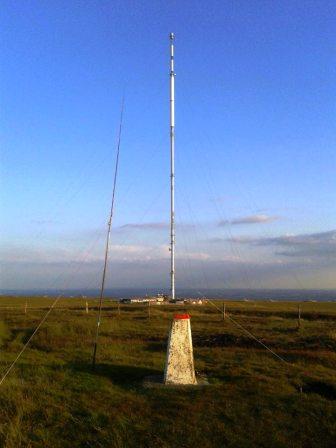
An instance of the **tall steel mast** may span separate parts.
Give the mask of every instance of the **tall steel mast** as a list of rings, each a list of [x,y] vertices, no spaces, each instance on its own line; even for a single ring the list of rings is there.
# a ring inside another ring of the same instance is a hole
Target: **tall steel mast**
[[[174,33],[170,33],[170,145],[171,167],[171,212],[170,233],[171,241],[170,239],[171,262],[171,300],[174,301],[175,299],[175,162],[174,158],[175,146],[175,83],[174,60]]]

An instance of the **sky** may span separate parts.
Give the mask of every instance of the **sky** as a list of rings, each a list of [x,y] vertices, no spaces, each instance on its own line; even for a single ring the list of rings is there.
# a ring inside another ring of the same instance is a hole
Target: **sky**
[[[1,289],[97,288],[101,280],[108,215],[110,207],[121,102],[124,94],[125,106],[120,159],[107,282],[108,287],[168,288],[169,284],[169,32],[175,32],[176,111],[176,287],[210,288],[336,288],[336,266],[335,111],[336,89],[335,69],[336,5],[334,1],[287,0],[199,1],[26,0],[22,2],[3,0],[0,7],[1,201]]]

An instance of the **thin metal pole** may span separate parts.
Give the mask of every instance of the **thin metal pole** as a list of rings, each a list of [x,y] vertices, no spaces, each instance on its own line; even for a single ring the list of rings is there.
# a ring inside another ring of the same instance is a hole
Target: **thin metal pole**
[[[99,331],[101,320],[102,305],[105,283],[106,273],[108,257],[110,238],[111,230],[114,208],[115,195],[117,178],[119,162],[119,158],[121,137],[122,126],[124,105],[124,99],[123,97],[121,106],[120,121],[118,136],[116,161],[113,185],[112,200],[108,224],[108,228],[106,242],[105,252],[104,267],[103,271],[101,287],[99,303],[99,307],[97,319],[96,330],[93,352],[92,365],[94,370],[96,363],[96,357],[97,347],[99,335]]]
[[[170,235],[171,239],[170,243],[171,259],[171,300],[175,302],[175,159],[174,161],[175,153],[175,84],[174,59],[174,39],[175,37],[173,33],[170,33],[170,145],[171,167],[171,216]]]

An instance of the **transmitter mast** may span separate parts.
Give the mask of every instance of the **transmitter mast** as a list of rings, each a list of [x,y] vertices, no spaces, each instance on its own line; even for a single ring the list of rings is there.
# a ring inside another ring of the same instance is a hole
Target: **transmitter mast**
[[[175,38],[174,33],[170,33],[170,148],[171,170],[170,178],[171,180],[170,184],[171,194],[171,205],[170,228],[170,240],[171,262],[171,300],[175,302],[175,159],[174,161],[175,155],[175,83],[174,60],[174,40]]]

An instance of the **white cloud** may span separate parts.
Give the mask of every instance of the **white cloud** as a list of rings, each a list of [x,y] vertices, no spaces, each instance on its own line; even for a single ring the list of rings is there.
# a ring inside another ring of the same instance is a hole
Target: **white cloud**
[[[152,231],[167,230],[171,227],[169,222],[140,222],[138,223],[127,223],[122,225],[115,228],[117,230],[135,230]],[[189,229],[196,226],[193,225],[193,224],[177,222],[176,227],[180,229]]]
[[[155,230],[168,229],[169,227],[169,223],[163,222],[146,222],[144,223],[129,223],[119,226],[119,229],[130,229],[149,230]]]
[[[232,225],[241,225],[258,224],[263,224],[273,222],[279,219],[279,217],[275,216],[271,216],[264,214],[259,214],[257,215],[251,215],[233,219],[231,220],[223,220],[219,222],[219,226]]]

